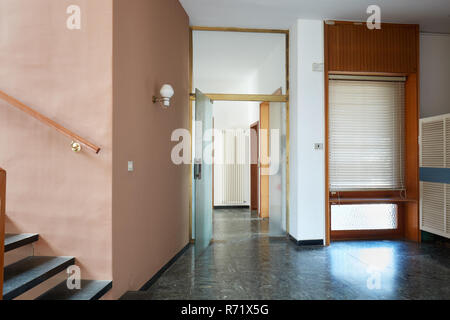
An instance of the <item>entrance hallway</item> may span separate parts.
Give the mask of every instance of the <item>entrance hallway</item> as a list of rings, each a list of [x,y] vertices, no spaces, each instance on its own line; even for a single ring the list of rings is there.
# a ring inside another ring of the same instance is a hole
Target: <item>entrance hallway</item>
[[[450,295],[450,260],[447,247],[429,244],[421,244],[399,241],[369,241],[335,242],[329,247],[299,247],[286,238],[272,238],[267,236],[267,221],[263,221],[251,215],[248,210],[227,209],[214,211],[214,243],[200,256],[195,258],[193,246],[171,266],[149,290],[144,292],[128,292],[122,299],[142,300],[199,299],[253,300],[262,299],[297,299],[301,300],[318,299],[447,299]]]

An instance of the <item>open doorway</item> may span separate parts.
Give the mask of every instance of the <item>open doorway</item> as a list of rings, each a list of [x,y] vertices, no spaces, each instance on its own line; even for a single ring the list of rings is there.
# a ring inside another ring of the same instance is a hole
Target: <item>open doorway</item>
[[[201,241],[204,248],[208,243],[203,243],[205,239],[223,240],[241,238],[252,236],[266,236],[277,237],[286,235],[286,181],[287,173],[286,140],[286,104],[278,102],[211,101],[205,94],[197,97],[193,107],[194,127],[193,145],[195,158],[193,188],[193,205],[195,234],[204,233],[196,239],[196,245]],[[210,108],[203,111],[198,108]],[[208,164],[210,153],[212,159]],[[214,128],[209,132],[212,123]],[[233,116],[239,113],[239,117]],[[209,120],[204,118],[210,116]]]
[[[215,126],[214,131],[214,206],[216,209],[225,208],[243,208],[249,210],[251,205],[251,161],[255,156],[251,154],[250,137],[250,125],[255,122],[259,122],[258,104],[253,102],[233,101],[215,101],[213,105],[213,113]],[[238,118],[235,114],[239,114]]]
[[[192,91],[198,87],[212,102],[214,130],[213,146],[214,152],[212,171],[213,175],[211,198],[214,229],[212,238],[219,241],[222,236],[240,235],[245,238],[249,235],[285,235],[287,230],[287,158],[288,88],[287,73],[288,31],[277,32],[234,30],[225,30],[214,28],[210,30],[192,28]],[[191,107],[193,118],[192,127],[195,132],[196,96],[192,95]],[[191,219],[194,223],[198,209],[195,203],[195,189],[193,186],[192,211]],[[195,222],[192,226],[192,239],[196,238]],[[193,131],[193,142],[198,139]],[[281,88],[274,94],[274,88]],[[264,222],[266,227],[260,228]]]
[[[259,217],[257,210],[252,210],[259,201],[259,195],[254,193],[253,189],[259,190],[259,178],[252,182],[252,167],[258,169],[258,156],[252,143],[255,139],[256,133],[250,129],[253,123],[259,123],[259,103],[243,101],[215,101],[213,107],[215,128],[214,133],[214,178],[213,237],[215,241],[220,241],[251,236],[254,232],[262,234],[269,231],[268,222]]]

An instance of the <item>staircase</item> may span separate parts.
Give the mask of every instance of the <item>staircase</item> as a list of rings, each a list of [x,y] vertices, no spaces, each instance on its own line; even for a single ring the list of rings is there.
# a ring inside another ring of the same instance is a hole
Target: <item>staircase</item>
[[[32,289],[66,270],[70,266],[75,264],[75,257],[42,257],[32,255],[4,267],[4,253],[14,250],[33,244],[39,240],[39,234],[5,234],[6,202],[6,171],[0,168],[0,300],[11,300],[17,298],[25,293],[31,295],[36,294],[28,292]],[[62,282],[38,297],[39,300],[95,300],[100,298],[112,288],[112,281],[81,280],[81,289],[77,290],[71,290],[67,288],[66,281]],[[73,152],[80,152],[83,145],[97,154],[100,152],[100,147],[92,143],[14,98],[1,91],[0,92],[0,99],[66,136],[72,140],[71,147]]]
[[[42,290],[42,288],[35,288],[48,280],[55,281],[54,277],[65,271],[69,267],[75,264],[75,257],[55,257],[27,256],[19,254],[25,258],[8,265],[4,266],[4,254],[13,250],[20,249],[33,244],[39,240],[39,234],[5,234],[6,202],[6,171],[0,168],[0,300],[11,300],[19,297],[26,293],[30,296],[36,297],[36,290],[30,291],[33,289]],[[65,280],[36,298],[39,300],[98,300],[112,288],[112,281],[81,280],[81,289],[69,290]],[[71,149],[75,152],[80,152],[83,145],[97,154],[101,151],[100,147],[83,138],[75,133],[5,93],[0,90],[0,99],[59,132],[72,140]],[[52,286],[48,282],[47,287]]]
[[[56,275],[62,272],[75,263],[75,257],[50,257],[30,256],[4,267],[3,300],[11,300],[18,297]],[[112,281],[81,280],[81,289],[77,290],[71,290],[67,288],[66,281],[61,282],[56,286],[38,297],[37,300],[98,300],[112,288]],[[39,240],[39,234],[5,234],[4,249],[7,252],[32,244]]]

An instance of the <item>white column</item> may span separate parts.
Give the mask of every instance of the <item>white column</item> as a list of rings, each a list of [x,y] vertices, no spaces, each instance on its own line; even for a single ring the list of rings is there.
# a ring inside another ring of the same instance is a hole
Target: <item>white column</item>
[[[313,71],[313,64],[320,64],[324,62],[324,38],[323,21],[315,20],[298,20],[292,28],[290,33],[291,41],[291,59],[290,78],[291,82],[290,95],[290,194],[290,234],[298,241],[313,240],[325,240],[325,157],[324,150],[314,150],[314,144],[319,143],[325,144],[324,91],[324,71]]]

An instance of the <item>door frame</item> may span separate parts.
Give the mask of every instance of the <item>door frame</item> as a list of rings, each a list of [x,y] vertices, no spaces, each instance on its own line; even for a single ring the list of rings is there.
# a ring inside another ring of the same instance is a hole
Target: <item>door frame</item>
[[[259,141],[260,141],[259,134],[259,129],[260,121],[257,121],[250,125],[250,153],[251,151],[250,159],[250,177],[251,175],[250,182],[250,210],[253,211],[253,184],[254,186],[253,180],[252,169],[251,165],[255,165],[252,161],[253,149],[252,130],[255,129],[256,131],[256,154],[257,160],[256,158],[257,174],[256,180],[257,189],[256,193],[258,197],[256,201],[256,208],[258,216],[260,215],[260,176],[261,178],[259,167],[260,150]]]
[[[289,235],[290,226],[289,222],[290,212],[289,202],[290,180],[290,164],[290,130],[289,111],[290,107],[289,96],[290,89],[289,84],[290,43],[290,34],[289,30],[273,29],[260,29],[224,27],[214,27],[192,26],[189,29],[189,117],[189,127],[191,143],[192,146],[192,137],[193,127],[192,129],[193,117],[192,113],[193,107],[193,101],[195,101],[195,94],[193,94],[193,31],[199,31],[222,32],[233,32],[262,33],[281,34],[285,35],[285,78],[286,95],[277,94],[267,95],[243,94],[227,94],[205,93],[212,101],[235,101],[282,102],[286,102],[286,231]],[[192,244],[194,241],[192,231],[192,179],[192,171],[193,167],[192,162],[192,149],[191,147],[190,181],[189,192],[190,196],[189,201],[189,239]]]
[[[263,154],[265,158],[269,156],[269,144],[270,112],[270,102],[261,102],[259,106],[259,140],[260,138],[259,145],[259,192],[260,190],[259,199],[259,217],[265,219],[269,219],[269,194],[270,190],[269,185],[269,175],[261,175],[261,169],[269,170],[269,164],[262,164],[261,159]],[[262,139],[262,134],[264,134],[266,138]]]

